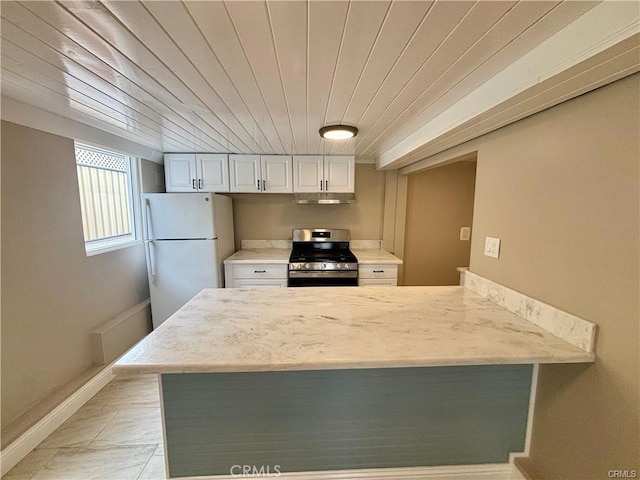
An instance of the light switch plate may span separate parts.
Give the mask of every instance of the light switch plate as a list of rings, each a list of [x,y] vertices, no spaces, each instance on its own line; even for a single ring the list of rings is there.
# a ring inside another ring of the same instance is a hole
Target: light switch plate
[[[487,236],[485,240],[485,246],[484,255],[487,256],[498,259],[500,254],[500,238],[491,237]]]
[[[470,227],[461,227],[460,232],[460,240],[462,241],[466,241],[470,240]]]

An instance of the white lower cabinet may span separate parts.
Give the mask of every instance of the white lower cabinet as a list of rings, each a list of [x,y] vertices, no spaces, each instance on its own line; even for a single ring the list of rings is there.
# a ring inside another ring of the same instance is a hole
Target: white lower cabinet
[[[283,279],[236,279],[234,280],[232,288],[251,287],[287,287],[287,278]]]
[[[397,265],[389,264],[382,264],[378,265],[370,264],[359,264],[358,281],[358,286],[397,286]]]
[[[371,286],[397,286],[397,280],[385,279],[364,279],[360,278],[357,286],[364,286],[362,287]]]
[[[225,264],[225,288],[251,287],[286,287],[288,278],[288,264],[261,263],[233,263]],[[358,281],[358,286],[397,286],[398,267],[394,264],[359,264]]]
[[[256,263],[254,264],[242,263],[225,264],[225,288],[253,287],[287,287],[288,268],[287,264],[266,264]]]

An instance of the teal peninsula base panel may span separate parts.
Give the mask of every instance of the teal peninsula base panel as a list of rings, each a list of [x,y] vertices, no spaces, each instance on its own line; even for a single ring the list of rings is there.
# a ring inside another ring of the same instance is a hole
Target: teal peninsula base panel
[[[524,450],[532,370],[532,365],[475,366],[234,373],[166,374],[161,375],[169,478],[190,476],[227,475],[246,471],[267,473],[414,466],[505,463],[510,453]]]

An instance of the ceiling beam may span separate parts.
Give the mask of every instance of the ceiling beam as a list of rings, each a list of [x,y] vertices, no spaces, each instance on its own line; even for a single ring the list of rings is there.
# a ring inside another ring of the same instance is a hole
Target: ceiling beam
[[[381,154],[377,160],[377,167],[384,169],[398,169],[501,127],[507,124],[640,70],[640,56],[637,51],[640,32],[640,5],[635,2],[602,2],[579,18],[510,65],[474,91],[440,114],[423,126]],[[571,71],[574,84],[567,84],[566,71]],[[590,59],[597,58],[597,66]],[[625,48],[615,48],[618,44]]]

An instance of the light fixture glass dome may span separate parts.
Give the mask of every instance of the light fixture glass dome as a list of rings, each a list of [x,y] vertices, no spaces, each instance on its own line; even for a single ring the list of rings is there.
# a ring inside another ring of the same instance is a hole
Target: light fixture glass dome
[[[344,125],[331,125],[323,127],[319,130],[320,136],[327,139],[336,140],[343,140],[351,138],[357,135],[358,129],[355,127]]]

